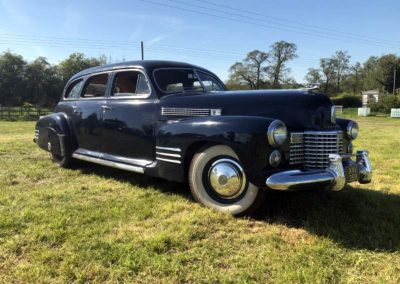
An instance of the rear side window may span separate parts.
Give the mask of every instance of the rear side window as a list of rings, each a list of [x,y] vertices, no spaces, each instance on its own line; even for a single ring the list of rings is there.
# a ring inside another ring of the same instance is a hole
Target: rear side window
[[[79,98],[81,89],[82,89],[83,82],[82,78],[81,80],[78,80],[72,83],[68,86],[64,97],[67,98],[71,99],[75,99]]]
[[[146,78],[142,73],[135,71],[128,71],[124,72],[120,72],[115,75],[114,80],[113,87],[112,96],[116,97],[129,96],[136,96],[145,95],[150,93],[150,89],[149,84]]]
[[[98,74],[100,75],[95,75],[89,78],[86,82],[84,90],[81,97],[86,98],[103,97],[106,95],[106,91],[108,79],[108,74]]]

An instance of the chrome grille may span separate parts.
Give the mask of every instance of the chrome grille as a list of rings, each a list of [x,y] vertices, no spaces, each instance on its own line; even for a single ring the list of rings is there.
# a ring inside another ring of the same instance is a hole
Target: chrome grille
[[[329,154],[334,154],[343,153],[343,133],[340,131],[329,131],[323,132],[308,131],[300,133],[291,133],[290,148],[290,164],[304,164],[304,168],[309,169],[323,169],[329,166]]]

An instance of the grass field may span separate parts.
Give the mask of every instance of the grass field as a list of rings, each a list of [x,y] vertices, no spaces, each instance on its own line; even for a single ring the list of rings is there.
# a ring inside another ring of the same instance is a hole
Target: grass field
[[[354,184],[351,188],[338,193],[323,191],[289,193],[269,192],[262,210],[250,218],[235,218],[209,210],[192,201],[185,185],[171,183],[104,167],[83,163],[71,170],[59,169],[51,163],[48,154],[38,149],[32,141],[34,122],[0,122],[0,283],[55,282],[138,282],[142,283],[199,282],[243,282],[374,283],[400,283],[400,120],[379,117],[357,118],[361,129],[360,137],[355,144],[357,148],[364,148],[370,151],[374,169],[373,183],[366,185]]]

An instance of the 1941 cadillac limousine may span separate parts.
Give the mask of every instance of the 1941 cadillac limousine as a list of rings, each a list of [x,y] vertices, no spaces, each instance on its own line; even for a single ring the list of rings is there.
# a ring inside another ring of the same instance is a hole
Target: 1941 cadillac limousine
[[[313,188],[339,191],[351,182],[369,183],[371,179],[372,170],[367,151],[357,151],[354,155],[352,142],[358,135],[357,122],[345,119],[336,119],[335,108],[327,96],[306,90],[228,91],[219,78],[206,69],[185,63],[162,61],[136,61],[97,67],[85,70],[73,76],[66,85],[62,98],[56,107],[54,113],[41,118],[37,123],[34,140],[40,148],[50,152],[53,161],[60,166],[68,167],[74,158],[177,182],[188,181],[193,197],[204,205],[220,211],[240,214],[254,210],[259,205],[263,191],[267,189],[288,191]]]

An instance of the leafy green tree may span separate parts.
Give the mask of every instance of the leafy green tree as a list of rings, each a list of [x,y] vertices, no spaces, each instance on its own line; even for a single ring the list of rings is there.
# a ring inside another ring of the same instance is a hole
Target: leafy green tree
[[[0,55],[0,105],[4,105],[9,106],[22,104],[23,100],[26,95],[26,80],[25,76],[26,62],[22,56],[7,51]]]
[[[28,102],[35,105],[44,106],[53,106],[58,99],[61,95],[62,87],[63,89],[61,78],[58,76],[56,67],[49,64],[46,58],[42,57],[39,57],[27,65],[25,75],[27,82],[26,84],[27,96],[24,100],[24,102]]]
[[[63,82],[67,81],[75,74],[85,69],[92,67],[106,64],[106,57],[102,56],[98,58],[87,58],[84,54],[80,53],[73,53],[66,59],[60,62],[58,66],[58,72]]]

